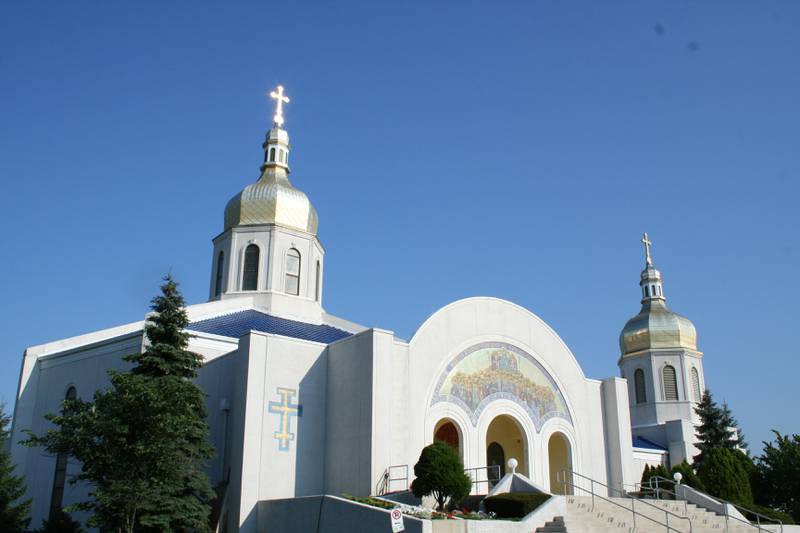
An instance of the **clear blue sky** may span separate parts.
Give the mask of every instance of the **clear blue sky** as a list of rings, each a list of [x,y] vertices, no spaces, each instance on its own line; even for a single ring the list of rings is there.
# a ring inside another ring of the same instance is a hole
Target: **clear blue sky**
[[[264,93],[281,82],[292,99],[285,116],[293,144],[293,182],[309,194],[320,214],[320,237],[327,250],[325,304],[329,312],[408,337],[429,314],[452,300],[481,294],[507,298],[532,310],[558,331],[591,378],[617,375],[618,331],[639,309],[638,275],[644,264],[640,233],[649,231],[670,307],[695,321],[708,384],[719,400],[728,400],[755,452],[771,428],[800,433],[797,405],[798,359],[798,183],[800,179],[800,1],[587,2],[233,2],[3,2],[0,6],[0,218],[3,227],[0,397],[12,404],[24,347],[142,318],[163,274],[171,268],[190,303],[207,299],[212,238],[221,231],[226,200],[258,176],[261,143],[273,110]]]

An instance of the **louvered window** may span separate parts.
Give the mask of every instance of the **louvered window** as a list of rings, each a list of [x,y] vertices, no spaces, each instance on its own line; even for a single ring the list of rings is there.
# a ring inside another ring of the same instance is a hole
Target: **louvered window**
[[[636,404],[646,403],[647,399],[646,395],[644,373],[642,369],[637,369],[634,374],[635,394]]]
[[[254,244],[249,244],[245,250],[243,276],[242,290],[247,291],[252,291],[257,290],[258,282],[259,261],[260,251],[258,246]]]
[[[672,366],[668,365],[663,368],[662,374],[663,378],[664,398],[667,401],[678,401],[678,393],[676,373],[675,368]]]
[[[299,295],[300,277],[300,270],[301,262],[299,250],[292,248],[287,252],[286,259],[285,284],[285,292],[294,295]]]
[[[695,402],[701,402],[701,389],[700,384],[699,373],[695,367],[692,367],[691,372],[692,385],[692,389],[693,397]]]

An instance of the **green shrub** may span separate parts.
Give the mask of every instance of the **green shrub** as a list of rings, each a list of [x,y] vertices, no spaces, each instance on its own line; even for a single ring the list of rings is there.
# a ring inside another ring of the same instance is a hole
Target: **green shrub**
[[[691,487],[702,492],[707,492],[705,485],[699,477],[694,471],[692,467],[685,459],[683,462],[677,465],[672,468],[670,478],[674,479],[675,473],[681,473],[682,477],[681,483]]]
[[[368,505],[385,509],[393,509],[397,505],[388,501],[376,498],[370,497],[361,497],[350,495],[352,494],[344,493],[343,492],[342,497],[349,500]]]
[[[658,464],[660,465],[654,466],[646,465],[642,475],[641,482],[642,488],[650,486],[649,480],[653,477],[659,476],[667,479],[671,479],[671,475],[664,465]]]
[[[714,496],[748,507],[753,504],[753,500],[749,477],[741,459],[734,454],[743,454],[739,451],[720,448],[716,448],[707,452],[706,456],[697,473],[706,488],[708,493]]]
[[[411,488],[415,496],[420,497],[432,495],[437,502],[438,510],[442,511],[447,500],[457,502],[469,495],[472,485],[472,480],[464,471],[464,467],[458,452],[446,443],[438,442],[425,447],[422,451],[418,462],[414,467],[414,473],[416,477],[412,483]]]
[[[788,514],[768,507],[755,504],[746,505],[746,508],[766,516],[773,520],[782,522],[784,524],[794,524],[793,518]],[[742,513],[751,521],[756,523],[756,517],[747,513]],[[762,519],[762,524],[764,523]]]
[[[539,493],[535,494],[525,493],[505,493],[488,497],[483,500],[487,512],[492,512],[496,514],[498,518],[523,518],[539,507],[550,498],[550,494]]]

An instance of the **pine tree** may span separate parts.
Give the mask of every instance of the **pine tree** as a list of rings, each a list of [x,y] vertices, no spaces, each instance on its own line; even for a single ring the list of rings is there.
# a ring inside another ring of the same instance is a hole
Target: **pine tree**
[[[67,513],[63,511],[59,511],[55,516],[44,521],[41,528],[33,531],[33,533],[82,533],[83,530],[79,522],[75,520]]]
[[[28,517],[30,510],[30,500],[19,501],[25,495],[26,489],[22,476],[14,476],[14,469],[9,452],[7,450],[7,442],[10,436],[8,427],[11,419],[5,412],[5,407],[0,404],[0,532],[19,533],[25,532],[30,521]]]
[[[742,451],[746,451],[748,447],[743,434],[739,427],[738,421],[733,416],[727,403],[723,403],[720,425],[729,430],[729,441],[731,444],[727,447],[730,449],[734,449],[738,448]]]
[[[700,418],[697,435],[698,441],[697,446],[699,453],[693,457],[695,469],[699,469],[710,450],[717,448],[733,450],[745,442],[741,436],[737,438],[733,429],[737,424],[726,404],[722,409],[714,402],[710,391],[706,390],[695,411]]]
[[[113,531],[209,531],[208,520],[213,493],[203,469],[214,451],[209,443],[203,392],[191,380],[203,361],[200,356],[187,350],[189,337],[184,330],[188,323],[183,300],[173,279],[168,275],[161,288],[162,294],[152,300],[152,312],[145,325],[148,346],[144,352],[125,358],[135,365],[130,372],[110,371],[111,389],[94,393],[93,401],[77,400],[66,402],[62,414],[46,416],[58,427],[39,438],[31,434],[26,444],[43,447],[50,453],[67,452],[81,462],[81,472],[71,481],[87,481],[91,483],[90,500],[76,504],[74,508],[92,512],[87,525]]]

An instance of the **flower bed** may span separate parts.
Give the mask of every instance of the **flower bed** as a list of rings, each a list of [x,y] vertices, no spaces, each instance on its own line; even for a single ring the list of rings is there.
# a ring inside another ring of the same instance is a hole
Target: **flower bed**
[[[442,512],[436,511],[420,506],[409,505],[373,497],[360,497],[347,494],[342,494],[343,498],[363,504],[387,510],[392,509],[400,509],[403,514],[421,519],[436,520],[488,520],[496,518],[496,514],[492,512],[488,513],[470,511],[466,509],[462,510],[455,510],[451,512]]]

